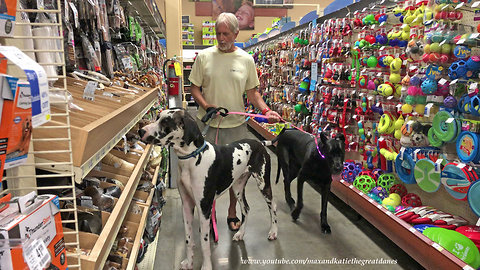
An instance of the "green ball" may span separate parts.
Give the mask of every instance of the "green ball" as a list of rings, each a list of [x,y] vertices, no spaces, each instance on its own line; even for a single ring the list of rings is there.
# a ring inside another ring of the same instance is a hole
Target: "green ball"
[[[408,105],[413,105],[415,104],[415,100],[416,100],[415,96],[408,95],[405,99],[405,103],[410,104]]]
[[[367,66],[372,68],[377,66],[378,61],[376,57],[374,56],[370,56],[367,60]]]
[[[375,19],[375,16],[372,14],[370,14],[365,17],[365,21],[371,24],[374,23]]]
[[[451,45],[446,43],[446,44],[441,45],[441,53],[444,54],[450,54],[451,50],[452,50],[452,46]]]
[[[300,112],[302,108],[301,104],[296,104],[294,107],[295,112],[299,113]]]
[[[435,53],[439,53],[441,51],[441,47],[440,47],[439,43],[435,42],[436,43],[432,43],[430,46],[430,51]],[[443,45],[447,45],[449,44],[445,44]]]
[[[422,95],[418,95],[417,97],[416,95],[416,103],[419,104],[424,104],[428,103],[425,101],[427,101],[427,97]]]

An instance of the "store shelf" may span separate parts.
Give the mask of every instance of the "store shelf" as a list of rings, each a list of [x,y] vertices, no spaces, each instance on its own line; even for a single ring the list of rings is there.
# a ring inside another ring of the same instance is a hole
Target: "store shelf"
[[[134,270],[136,266],[137,257],[138,257],[141,240],[143,236],[145,228],[147,222],[147,218],[149,210],[149,206],[144,205],[140,205],[143,209],[140,220],[134,220],[134,222],[139,225],[136,228],[136,232],[132,248],[130,255],[128,259],[128,263],[126,267],[127,270]]]
[[[158,180],[159,176],[158,176],[160,168],[160,165],[158,165],[155,170],[153,180],[152,178],[152,183],[154,187],[154,188],[152,188],[148,194],[148,196],[143,204],[141,201],[136,204],[142,205],[146,205],[144,206],[150,207],[155,191],[155,187],[156,187]]]
[[[345,181],[341,180],[332,182],[331,191],[334,194],[351,207],[379,230],[399,247],[406,252],[426,269],[473,269],[464,262],[416,230],[409,224],[400,219],[380,205]],[[276,137],[267,131],[256,121],[251,119],[247,122],[253,129],[266,139],[270,140]]]
[[[95,96],[95,101],[88,101],[83,99],[82,95],[86,82],[82,80],[77,80],[68,78],[68,90],[72,93],[73,99],[73,103],[83,108],[85,111],[73,111],[70,113],[71,131],[71,139],[75,142],[72,146],[73,163],[76,182],[80,182],[91,170],[122,138],[145,114],[153,105],[157,101],[158,93],[158,88],[149,89],[142,92],[134,93],[112,98],[108,98],[99,94]],[[39,154],[35,156],[38,163],[42,163],[50,161],[62,161],[66,159],[65,155],[52,153],[54,154]],[[34,132],[34,138],[52,138],[51,129],[41,129]],[[66,169],[61,166],[47,166],[43,167],[39,166],[41,168],[50,171],[57,172],[61,172]],[[63,142],[53,142],[49,145],[38,150],[52,150],[58,148]],[[106,87],[104,91],[108,92],[121,93],[121,89],[110,87]],[[52,120],[44,126],[59,126],[60,124]]]
[[[131,203],[138,184],[142,174],[147,164],[153,147],[148,144],[143,154],[139,159],[122,192],[122,193],[104,226],[101,233],[92,248],[88,256],[82,255],[82,269],[100,269],[104,265],[106,261],[115,239],[124,220]],[[143,235],[143,228],[141,231]]]
[[[258,122],[253,119],[250,118],[247,123],[251,127],[258,133],[263,137],[268,140],[271,140],[275,138],[275,135],[271,133],[267,130],[262,127]]]
[[[124,6],[128,6],[132,8],[135,12],[146,24],[141,26],[146,27],[152,27],[153,31],[161,38],[165,38],[166,34],[166,29],[165,22],[156,6],[156,1],[152,0],[121,0],[121,2]]]
[[[332,181],[331,191],[361,215],[403,250],[423,266],[427,269],[474,269],[452,254],[431,240],[415,229],[409,224],[400,219],[380,205],[345,181]]]

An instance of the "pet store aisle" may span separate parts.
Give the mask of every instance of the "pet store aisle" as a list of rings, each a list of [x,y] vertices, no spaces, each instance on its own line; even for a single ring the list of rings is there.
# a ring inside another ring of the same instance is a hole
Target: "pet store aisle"
[[[277,206],[279,232],[278,239],[274,241],[267,240],[270,218],[266,204],[258,189],[254,180],[250,179],[246,188],[247,201],[250,206],[250,214],[243,243],[231,241],[234,233],[229,230],[226,223],[226,216],[228,205],[228,196],[227,192],[217,200],[217,215],[219,231],[219,241],[217,245],[211,240],[212,260],[214,269],[346,269],[354,269],[358,267],[365,269],[422,269],[422,267],[381,233],[337,198],[332,198],[328,207],[328,219],[333,234],[327,235],[321,233],[319,224],[320,202],[320,195],[306,183],[304,190],[304,208],[297,222],[293,222],[289,214],[289,209],[284,199],[282,176],[278,184],[274,184],[277,168],[276,155],[269,150],[272,160],[272,179],[273,193]],[[163,209],[162,223],[160,231],[154,269],[179,269],[180,262],[185,258],[185,241],[181,199],[176,189],[167,189],[165,196],[167,202]],[[194,226],[195,246],[194,269],[200,269],[202,260],[197,211],[196,209]],[[340,263],[344,258],[358,261],[371,259],[396,260],[397,264],[362,265],[358,264],[325,264],[328,260],[332,263]],[[296,180],[292,184],[292,193],[296,199]],[[308,264],[303,264],[302,260],[308,260]],[[251,260],[251,264],[247,264],[246,259]],[[236,210],[240,218],[240,209]],[[286,260],[290,260],[291,264],[286,264]],[[251,132],[249,136],[255,137]]]

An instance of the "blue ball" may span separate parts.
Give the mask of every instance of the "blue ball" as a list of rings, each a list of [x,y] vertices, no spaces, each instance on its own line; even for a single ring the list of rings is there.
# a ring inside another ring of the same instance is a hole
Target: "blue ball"
[[[407,47],[408,43],[408,41],[404,40],[400,40],[402,41],[398,41],[398,46],[401,47]]]
[[[472,71],[476,71],[480,69],[480,61],[474,61],[471,56],[466,62],[466,66],[468,70]]]
[[[422,92],[427,95],[432,94],[437,90],[437,82],[436,80],[426,79],[421,85]]]
[[[392,39],[390,40],[389,41],[389,45],[393,46],[397,46],[399,41],[398,39]]]
[[[386,22],[388,18],[388,15],[383,15],[379,17],[378,21],[379,23]]]
[[[465,76],[467,72],[466,63],[467,62],[463,60],[460,60],[453,62],[449,68],[448,74],[451,80],[457,79],[465,77]]]
[[[417,76],[412,76],[410,79],[410,85],[416,86],[420,85],[421,81],[421,79]]]

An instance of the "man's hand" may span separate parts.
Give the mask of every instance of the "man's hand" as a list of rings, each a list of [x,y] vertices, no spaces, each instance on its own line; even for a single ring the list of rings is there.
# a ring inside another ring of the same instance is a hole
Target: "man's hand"
[[[272,110],[270,110],[266,112],[265,116],[269,117],[268,118],[268,122],[271,123],[275,123],[280,121],[281,120],[281,116],[276,112]]]

